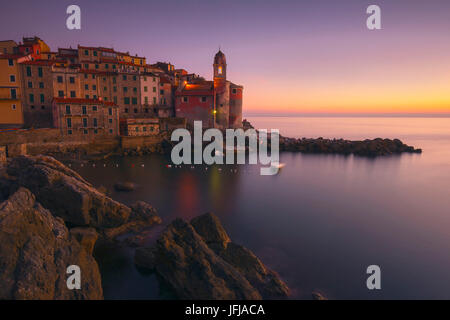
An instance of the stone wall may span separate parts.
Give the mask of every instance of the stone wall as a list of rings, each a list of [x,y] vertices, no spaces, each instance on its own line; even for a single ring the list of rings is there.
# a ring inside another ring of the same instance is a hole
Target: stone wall
[[[5,163],[6,163],[6,147],[4,146],[0,146],[0,166]]]
[[[131,137],[125,136],[121,137],[121,145],[122,149],[136,149],[136,148],[152,146],[159,144],[163,141],[163,138],[159,135],[155,136],[137,136]]]

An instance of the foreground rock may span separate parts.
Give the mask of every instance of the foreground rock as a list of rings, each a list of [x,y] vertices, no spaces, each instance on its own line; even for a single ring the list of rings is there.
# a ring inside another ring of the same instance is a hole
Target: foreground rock
[[[103,299],[101,279],[97,263],[91,254],[96,237],[95,230],[86,230],[80,229],[69,232],[62,219],[54,216],[38,202],[33,194],[25,188],[20,188],[0,205],[0,299]],[[68,290],[66,283],[66,268],[71,265],[77,265],[81,268],[82,278],[80,290]],[[81,244],[77,239],[81,240]]]
[[[266,268],[258,258],[249,250],[236,244],[232,243],[217,217],[211,214],[207,214],[193,219],[190,224],[178,218],[169,225],[154,247],[137,248],[134,262],[141,267],[154,270],[157,274],[176,294],[181,299],[279,299],[288,297],[289,290],[274,272]]]
[[[10,185],[12,190],[21,186],[25,187],[31,191],[36,197],[39,203],[52,212],[52,214],[60,217],[69,224],[76,226],[89,226],[97,228],[106,228],[117,227],[127,222],[131,211],[128,207],[111,199],[111,198],[100,192],[75,172],[54,159],[46,156],[29,157],[25,156],[12,159],[7,169],[7,174],[11,176]]]

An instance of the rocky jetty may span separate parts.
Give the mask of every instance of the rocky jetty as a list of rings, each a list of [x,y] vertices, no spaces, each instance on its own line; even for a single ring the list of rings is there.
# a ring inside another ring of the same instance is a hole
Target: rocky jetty
[[[347,155],[352,154],[360,156],[381,156],[405,153],[421,153],[422,149],[417,149],[412,146],[408,146],[398,139],[383,139],[379,138],[373,139],[368,139],[360,141],[356,141],[340,139],[325,139],[321,138],[315,139],[308,139],[304,138],[300,139],[283,137],[280,137],[280,151],[285,151],[322,154],[342,154]]]
[[[153,270],[163,282],[173,290],[178,298],[185,299],[281,299],[288,297],[289,289],[276,273],[270,270],[248,249],[232,242],[217,217],[212,214],[206,214],[193,219],[189,224],[181,219],[176,219],[169,225],[153,247],[144,247],[136,249],[135,262],[137,266],[148,269]]]
[[[92,254],[97,241],[114,241],[119,235],[138,232],[161,222],[154,208],[144,202],[138,202],[130,208],[112,199],[95,188],[75,172],[54,159],[46,156],[22,156],[10,160],[5,170],[1,171],[0,184],[0,299],[103,299],[101,280],[98,266]],[[80,290],[68,290],[66,283],[66,268],[71,265],[77,265],[81,268],[82,278]]]

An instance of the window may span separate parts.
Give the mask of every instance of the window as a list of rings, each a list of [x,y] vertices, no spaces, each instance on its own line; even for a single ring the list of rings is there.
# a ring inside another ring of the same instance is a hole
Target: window
[[[148,81],[147,80],[147,78],[148,77],[144,76],[144,82]]]
[[[32,83],[30,80],[28,83],[28,88],[32,88],[33,86],[32,87]]]
[[[205,97],[201,97],[201,102],[206,102],[207,100],[207,98]]]
[[[89,90],[89,85],[87,84],[85,84],[85,90]]]
[[[109,118],[108,121],[111,125],[113,123],[113,119]]]
[[[136,81],[137,79],[137,77],[135,76],[133,76],[133,80]]]
[[[92,79],[95,79],[95,74],[92,74]]]
[[[188,101],[188,97],[182,97],[182,101],[183,103],[187,103]]]
[[[150,128],[151,133],[152,132],[154,131],[154,127],[152,125]]]
[[[68,135],[72,135],[72,130],[68,130]]]
[[[39,77],[43,77],[43,71],[42,67],[38,67],[38,75]]]
[[[84,78],[87,79],[88,78],[88,74],[84,74]]]
[[[223,71],[222,66],[219,66],[218,69],[218,74],[221,75]]]
[[[69,115],[71,114],[71,109],[70,105],[66,105],[66,114]]]
[[[39,88],[43,89],[44,87],[44,83],[43,82],[39,82]]]
[[[86,106],[82,106],[82,114],[85,115],[87,114],[87,107]]]
[[[123,87],[123,91],[124,93],[128,91],[128,88],[127,87]]]
[[[34,101],[34,94],[29,94],[29,99],[30,103],[33,103]]]
[[[99,65],[97,64],[95,64],[95,69],[99,69]]]
[[[16,104],[12,104],[12,110],[16,110]]]
[[[145,113],[149,113],[149,109],[147,108],[145,108]]]
[[[148,92],[148,87],[146,86],[144,86],[144,92]]]
[[[88,119],[87,118],[83,118],[82,122],[83,120],[83,127],[85,127],[85,129],[88,125]]]
[[[97,99],[97,95],[93,95],[93,99]]]
[[[33,110],[36,108],[34,107],[36,106],[32,105],[29,107]]]
[[[14,66],[14,60],[12,59],[8,59],[8,65],[10,66]]]
[[[89,69],[89,64],[84,64],[84,68],[87,69]]]
[[[10,75],[10,82],[15,83],[16,82],[16,78],[15,75]]]
[[[58,83],[62,83],[63,81],[63,77],[61,76],[57,76],[57,81]]]
[[[45,102],[45,98],[44,94],[40,94],[40,102],[43,103]]]
[[[112,108],[109,108],[108,111],[108,113],[111,117],[112,113]]]
[[[92,85],[92,90],[96,90],[96,85]]]
[[[94,129],[94,134],[98,134],[98,129]]]
[[[162,90],[164,89],[160,90],[160,94],[163,95],[164,95],[164,90]]]
[[[83,133],[87,135],[88,134],[88,130],[84,129]]]
[[[27,76],[30,77],[32,76],[31,67],[29,66],[27,66],[26,71]]]
[[[133,93],[134,91],[136,94],[137,90],[137,87],[134,87],[133,89]]]
[[[126,81],[127,80],[127,76],[125,75],[123,75],[123,80]]]
[[[58,97],[64,97],[64,91],[60,91],[62,90],[58,91]]]
[[[128,108],[125,108],[124,111],[124,113],[128,113]]]
[[[138,113],[138,109],[136,108],[134,108],[134,113]]]
[[[98,110],[97,106],[93,106],[92,109],[95,113],[96,110],[97,112]]]
[[[124,104],[129,105],[130,103],[130,98],[128,97],[124,97]]]
[[[136,132],[139,132],[139,127],[136,126],[135,129]]]
[[[117,97],[117,96],[115,96],[114,95],[113,100],[116,105],[118,100]]]
[[[157,102],[157,101],[156,97],[153,97],[153,104],[156,104]]]
[[[88,99],[91,97],[89,95],[85,95],[85,98]]]
[[[147,131],[147,127],[144,126],[143,128],[143,132],[146,132]]]
[[[98,123],[97,118],[93,118],[93,126],[96,127],[98,126]]]
[[[237,93],[237,89],[232,89],[232,93],[235,94]]]
[[[105,64],[105,69],[108,69],[109,67],[109,65],[107,64]]]
[[[75,78],[74,77],[70,77],[69,80],[70,83],[73,84],[75,83]]]
[[[43,104],[41,107],[41,110],[45,110],[45,106]]]
[[[155,76],[154,78],[153,76],[153,82],[157,81],[156,80]]]
[[[87,50],[85,50],[84,53],[84,55],[88,56],[89,55],[89,51]]]
[[[71,118],[67,118],[66,120],[67,124],[67,127],[70,128],[72,127],[72,119]]]
[[[132,99],[132,104],[135,105],[137,104],[137,99],[138,98],[134,97]]]
[[[115,92],[117,92],[117,87],[115,85],[113,88],[114,93]]]
[[[71,98],[75,98],[76,96],[76,92],[74,91],[70,91],[70,96]]]
[[[112,134],[113,134],[113,129],[109,129],[109,133]]]
[[[113,77],[113,84],[116,84],[116,77]]]
[[[97,51],[93,51],[93,55],[96,56],[97,56]]]
[[[112,68],[115,69],[116,69],[116,65],[112,65]]]
[[[144,104],[146,104],[147,106],[148,102],[148,97],[144,97]]]
[[[107,87],[104,87],[104,91],[107,91]]]

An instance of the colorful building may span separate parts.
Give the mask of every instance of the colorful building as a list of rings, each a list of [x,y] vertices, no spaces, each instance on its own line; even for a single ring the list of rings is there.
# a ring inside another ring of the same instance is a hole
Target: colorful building
[[[0,127],[22,127],[24,122],[23,115],[22,96],[21,73],[20,75],[19,62],[23,59],[20,55],[6,54],[0,54]]]
[[[190,83],[186,80],[180,83],[175,93],[175,111],[176,117],[186,118],[191,125],[196,120],[201,120],[204,127],[215,127],[223,129],[228,128],[238,128],[242,127],[242,110],[243,86],[237,85],[227,80],[227,67],[225,55],[219,50],[214,58],[213,69],[214,78],[213,81],[207,81],[200,79],[193,79]]]

